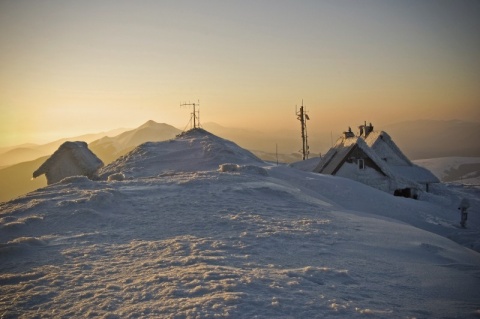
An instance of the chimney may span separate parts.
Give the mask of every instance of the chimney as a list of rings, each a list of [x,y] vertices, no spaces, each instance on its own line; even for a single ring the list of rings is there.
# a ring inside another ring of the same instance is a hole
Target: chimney
[[[365,129],[365,137],[367,137],[372,131],[373,133],[373,126],[370,121],[369,126],[366,126]]]
[[[349,126],[348,131],[344,132],[344,138],[350,138],[355,136],[351,129],[351,126],[350,128]]]
[[[362,136],[366,138],[372,131],[373,133],[373,126],[370,122],[368,126],[367,125],[365,120],[364,124],[359,126],[359,130],[360,130],[359,136]]]

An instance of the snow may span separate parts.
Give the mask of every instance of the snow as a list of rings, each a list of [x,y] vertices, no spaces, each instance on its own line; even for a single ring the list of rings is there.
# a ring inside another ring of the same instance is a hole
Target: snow
[[[393,141],[391,137],[386,132],[382,131],[371,131],[365,139],[365,143],[367,144],[369,148],[373,149],[378,156],[385,159],[390,165],[397,166],[411,165],[410,161],[403,153]]]
[[[457,180],[464,184],[476,185],[480,185],[480,157],[443,157],[441,158],[426,159],[414,160],[415,163],[426,168],[436,175],[440,180],[452,182]]]
[[[203,131],[194,131],[169,142],[145,144],[102,170],[105,180],[93,181],[85,177],[71,177],[0,206],[0,316],[7,318],[87,317],[96,318],[434,318],[471,318],[480,316],[480,213],[479,189],[441,184],[419,201],[393,196],[348,179],[305,172],[285,165],[277,166],[265,163],[234,144]],[[467,197],[471,205],[467,229],[458,229],[459,217],[456,207],[462,197]],[[112,174],[124,174],[125,178],[109,178]]]
[[[134,178],[152,176],[171,171],[182,171],[186,172],[193,171],[217,169],[220,164],[233,162],[238,164],[263,163],[260,159],[250,152],[237,146],[235,143],[218,137],[202,129],[194,129],[181,134],[178,138],[161,142],[150,142],[142,144],[131,152],[110,164],[100,170],[99,175],[102,177],[117,173],[122,173],[128,178]]]
[[[314,157],[308,159],[294,162],[288,165],[297,169],[310,172],[314,170],[316,166],[320,163],[321,159],[321,157]]]
[[[49,185],[50,184],[58,182],[64,178],[71,176],[80,175],[91,176],[95,173],[97,169],[103,166],[103,162],[93,153],[89,149],[86,143],[81,141],[74,142],[66,141],[33,173],[33,177],[35,178],[45,173]]]
[[[391,170],[392,174],[396,179],[400,178],[422,184],[433,183],[439,182],[439,180],[428,170],[423,167],[413,164],[403,153],[393,141],[391,137],[385,131],[373,131],[365,138],[365,142],[370,149],[382,160],[378,161],[375,161],[379,166],[381,161],[386,163],[387,169]]]

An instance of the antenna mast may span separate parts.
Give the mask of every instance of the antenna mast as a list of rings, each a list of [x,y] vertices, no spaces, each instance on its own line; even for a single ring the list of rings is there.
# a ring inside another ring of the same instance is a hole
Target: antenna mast
[[[199,101],[196,103],[184,103],[179,106],[192,106],[193,108],[193,110],[191,114],[190,122],[193,122],[193,129],[201,127],[200,126],[200,115],[199,117],[200,111],[195,109],[197,108],[195,107],[199,107]]]
[[[302,104],[299,111],[296,111],[297,119],[300,120],[301,124],[302,149],[301,151],[302,153],[302,158],[303,160],[308,159],[309,151],[308,138],[306,121],[310,119],[306,113],[306,108],[304,108],[303,103],[303,98],[302,100]]]

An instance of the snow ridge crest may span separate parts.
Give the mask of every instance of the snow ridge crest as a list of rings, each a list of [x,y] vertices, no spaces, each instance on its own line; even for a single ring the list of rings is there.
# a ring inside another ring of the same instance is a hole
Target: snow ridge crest
[[[190,172],[208,170],[216,170],[222,164],[227,163],[231,163],[239,165],[260,165],[265,163],[252,153],[240,147],[236,144],[228,140],[219,137],[201,128],[197,128],[181,133],[175,138],[167,141],[157,142],[148,142],[141,145],[136,148],[129,153],[113,162],[100,170],[98,174],[101,179],[106,179],[109,175],[121,173],[127,178],[132,178],[154,176],[161,174],[166,171],[172,171]]]

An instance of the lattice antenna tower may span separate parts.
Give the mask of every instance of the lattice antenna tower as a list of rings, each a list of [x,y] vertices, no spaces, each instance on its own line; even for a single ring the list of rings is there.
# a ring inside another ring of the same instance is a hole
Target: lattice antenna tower
[[[189,123],[192,123],[192,127],[193,129],[198,128],[200,128],[200,116],[199,105],[200,107],[199,101],[196,103],[183,103],[179,105],[182,106],[192,106],[192,111]]]
[[[307,120],[310,120],[308,115],[307,114],[306,107],[304,107],[303,102],[303,98],[302,100],[302,104],[300,108],[300,110],[296,110],[297,119],[301,122],[301,132],[302,144],[302,148],[300,151],[302,154],[302,159],[304,160],[308,159],[309,151],[308,139],[307,126]]]

